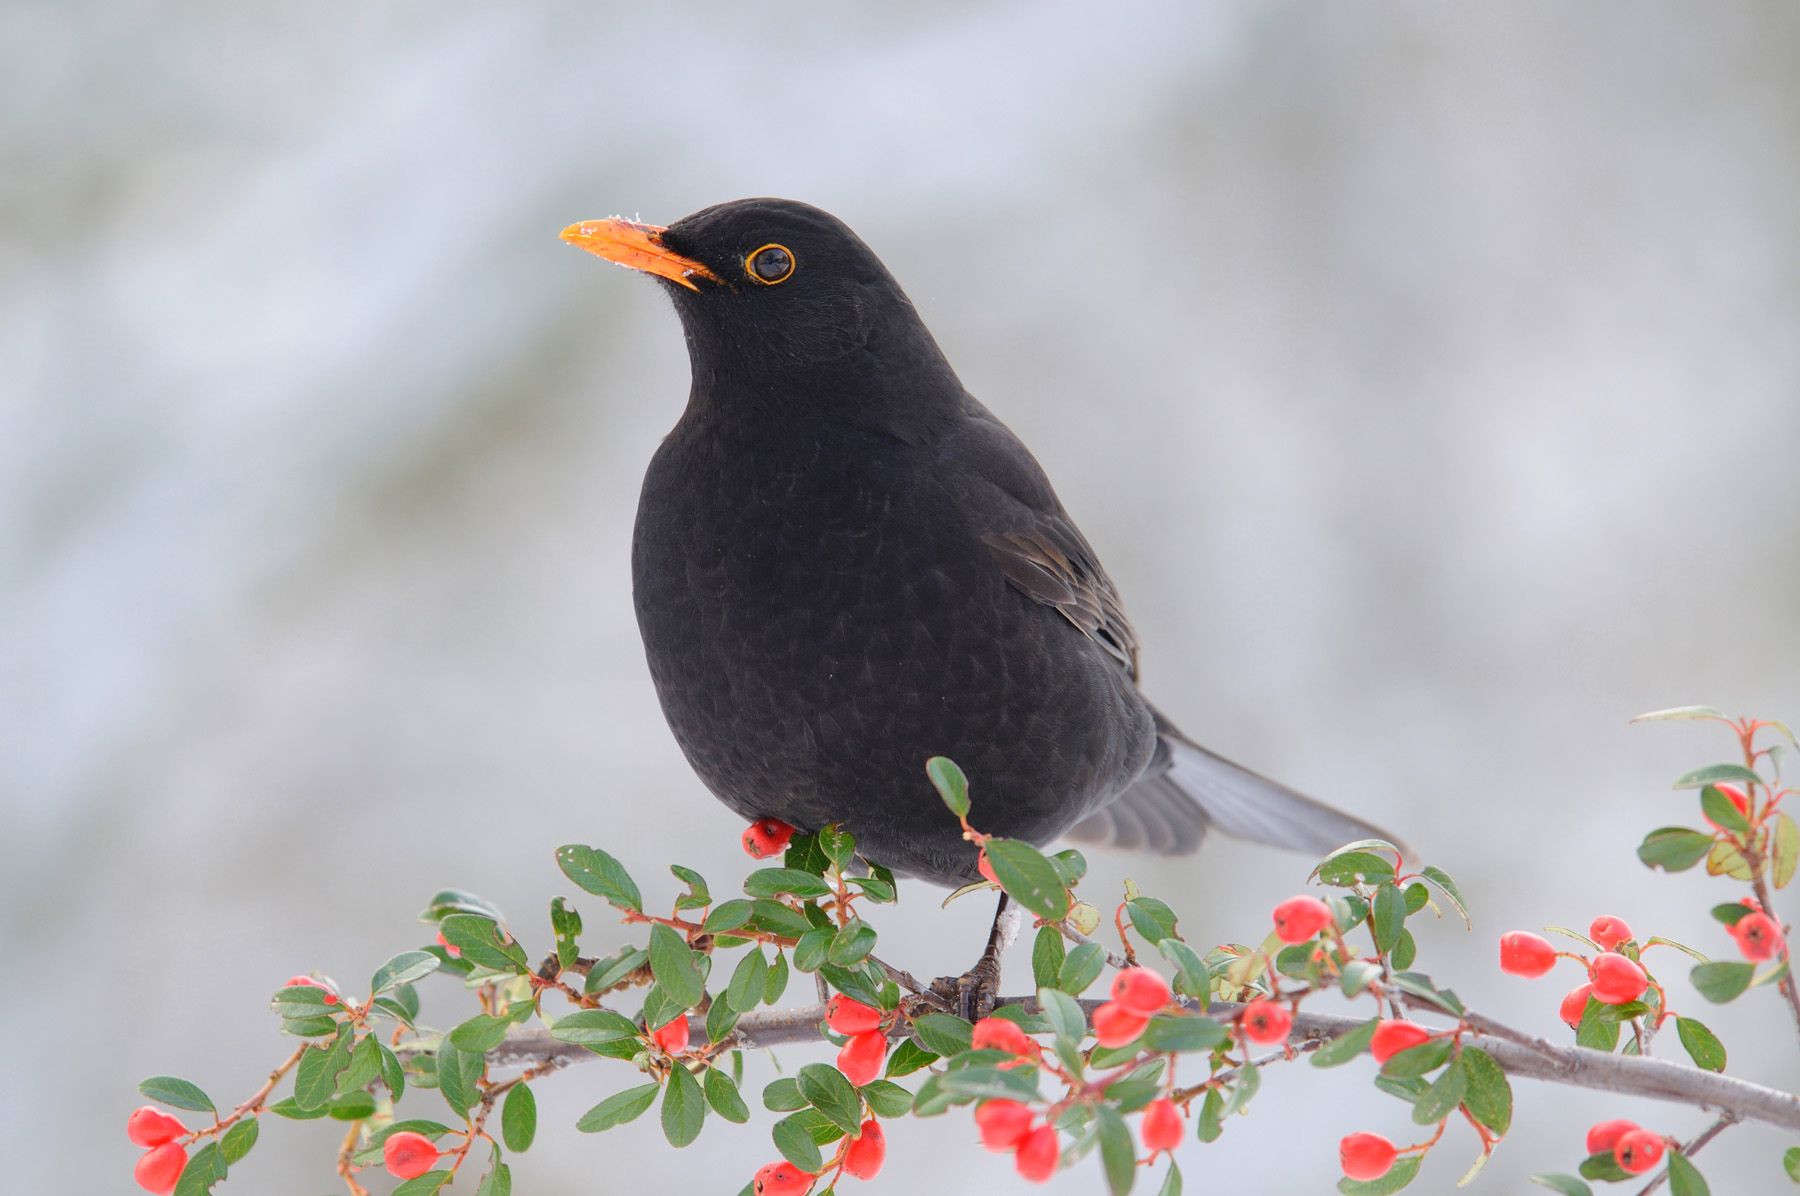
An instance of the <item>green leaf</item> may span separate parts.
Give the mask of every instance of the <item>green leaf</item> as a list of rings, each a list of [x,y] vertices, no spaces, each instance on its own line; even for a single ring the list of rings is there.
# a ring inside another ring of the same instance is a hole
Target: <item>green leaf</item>
[[[234,1123],[226,1132],[220,1140],[220,1148],[226,1164],[235,1164],[247,1155],[255,1144],[259,1135],[259,1120],[252,1116]]]
[[[1726,1067],[1727,1053],[1723,1045],[1710,1029],[1701,1023],[1689,1017],[1680,1017],[1677,1026],[1679,1039],[1696,1065],[1709,1071],[1722,1072]]]
[[[699,1081],[684,1067],[675,1066],[664,1088],[664,1095],[661,1108],[661,1123],[665,1136],[671,1145],[680,1148],[690,1144],[700,1134],[707,1108],[705,1097]]]
[[[1677,1151],[1669,1151],[1667,1164],[1671,1196],[1710,1196],[1710,1189],[1701,1174],[1688,1158]]]
[[[1209,1089],[1205,1097],[1197,1120],[1197,1137],[1203,1142],[1214,1142],[1222,1133],[1223,1099],[1218,1089]]]
[[[802,1067],[798,1074],[800,1089],[811,1105],[848,1133],[857,1133],[861,1123],[861,1102],[856,1090],[837,1068],[813,1062]]]
[[[1725,763],[1709,766],[1689,772],[1677,780],[1673,787],[1679,790],[1713,785],[1720,781],[1760,784],[1763,778],[1755,771],[1738,764]]]
[[[1698,720],[1702,719],[1724,721],[1729,721],[1728,717],[1714,707],[1702,705],[1691,705],[1659,710],[1633,717],[1629,722],[1687,719]]]
[[[376,1101],[372,1094],[364,1090],[356,1089],[335,1094],[326,1102],[325,1110],[331,1118],[342,1121],[360,1121],[373,1116],[376,1110]]]
[[[1560,1173],[1537,1173],[1529,1177],[1531,1182],[1556,1191],[1566,1196],[1592,1196],[1592,1190],[1588,1184],[1575,1177]]]
[[[603,1131],[635,1119],[648,1109],[655,1100],[660,1087],[658,1083],[649,1083],[620,1092],[600,1102],[580,1118],[576,1127],[579,1131],[589,1133]]]
[[[1372,905],[1374,944],[1379,955],[1388,955],[1398,943],[1399,935],[1404,929],[1406,914],[1406,900],[1400,889],[1392,881],[1381,885],[1377,888]]]
[[[940,1058],[939,1054],[927,1050],[910,1038],[901,1042],[889,1056],[884,1075],[888,1080],[903,1077],[928,1066]]]
[[[715,1112],[729,1122],[741,1124],[748,1120],[750,1112],[730,1076],[717,1067],[708,1067],[705,1074],[704,1091],[707,1102]]]
[[[1101,1104],[1097,1110],[1096,1118],[1103,1168],[1112,1196],[1125,1196],[1132,1188],[1136,1172],[1136,1160],[1135,1149],[1131,1134],[1118,1110],[1109,1104]]]
[[[1133,926],[1149,943],[1156,945],[1176,935],[1177,918],[1169,906],[1158,899],[1139,896],[1127,901],[1127,911]]]
[[[300,1021],[313,1019],[341,1011],[343,1007],[338,998],[327,990],[319,987],[295,984],[278,989],[272,996],[270,1004],[271,1010],[286,1021]]]
[[[1012,839],[994,838],[986,843],[987,858],[996,878],[1008,895],[1037,917],[1055,921],[1067,916],[1070,908],[1070,899],[1064,883],[1054,864],[1030,844]]]
[[[201,1196],[212,1191],[213,1186],[226,1178],[227,1165],[217,1143],[209,1142],[199,1147],[188,1161],[174,1190],[175,1196]]]
[[[1061,933],[1053,926],[1044,926],[1039,929],[1033,946],[1032,963],[1035,986],[1039,988],[1054,987],[1066,953]]]
[[[510,1196],[512,1188],[509,1165],[498,1161],[498,1151],[490,1169],[477,1188],[475,1196]]]
[[[1465,901],[1458,887],[1448,873],[1437,867],[1428,865],[1421,869],[1421,875],[1439,889],[1450,902],[1468,926],[1472,927],[1472,921]]]
[[[436,923],[449,914],[458,913],[468,913],[488,917],[498,922],[505,921],[504,916],[497,906],[478,895],[455,889],[444,889],[435,894],[419,917],[419,922]]]
[[[398,985],[412,983],[437,970],[439,966],[438,958],[425,951],[409,951],[395,955],[375,971],[370,983],[371,996],[378,995]]]
[[[1691,868],[1707,855],[1714,843],[1711,835],[1685,827],[1665,827],[1650,831],[1637,850],[1638,857],[1648,868],[1660,868],[1671,873],[1684,871]]]
[[[581,1009],[570,1013],[557,1020],[550,1030],[551,1037],[558,1041],[579,1044],[601,1044],[628,1038],[636,1038],[641,1032],[632,1020],[616,1012],[603,1009]]]
[[[1788,1177],[1796,1184],[1800,1184],[1800,1146],[1788,1148],[1783,1155],[1783,1167]]]
[[[1467,1088],[1462,1101],[1472,1118],[1502,1137],[1509,1131],[1513,1105],[1512,1092],[1507,1077],[1496,1061],[1484,1051],[1472,1046],[1465,1046],[1461,1053],[1461,1065],[1467,1079]]]
[[[1584,1178],[1612,1182],[1628,1181],[1633,1178],[1632,1174],[1626,1171],[1617,1163],[1614,1153],[1609,1150],[1590,1155],[1579,1165],[1579,1172]]]
[[[1088,865],[1084,855],[1076,849],[1066,849],[1049,857],[1066,886],[1074,886],[1087,874]]]
[[[1742,834],[1751,831],[1751,822],[1722,791],[1710,784],[1702,789],[1700,799],[1703,814],[1716,825],[1725,829]]]
[[[916,1038],[924,1048],[940,1056],[952,1056],[971,1049],[972,1025],[961,1018],[946,1013],[930,1013],[914,1018],[913,1023]]]
[[[703,876],[694,870],[678,865],[670,865],[670,872],[688,886],[687,891],[676,899],[676,910],[706,908],[711,902],[709,888]]]
[[[566,969],[574,965],[579,957],[578,939],[583,927],[578,911],[568,907],[564,898],[558,896],[553,898],[550,909],[550,916],[559,969]]]
[[[1312,1066],[1326,1068],[1342,1065],[1361,1055],[1368,1047],[1381,1020],[1378,1016],[1327,1043],[1312,1055]]]
[[[523,1153],[529,1149],[533,1141],[537,1124],[537,1109],[535,1095],[527,1083],[519,1083],[508,1091],[502,1109],[502,1136],[508,1150],[517,1153]]]
[[[1178,1052],[1209,1051],[1223,1043],[1228,1036],[1224,1026],[1212,1018],[1201,1015],[1177,1015],[1159,1014],[1151,1018],[1144,1036],[1144,1046],[1153,1051],[1171,1051]]]
[[[830,885],[819,877],[807,872],[788,868],[764,868],[753,872],[744,879],[743,888],[746,893],[755,898],[771,898],[784,893],[803,898],[827,897],[833,891]]]
[[[585,891],[602,897],[617,908],[642,912],[642,899],[636,884],[622,865],[606,852],[582,845],[565,845],[556,851],[556,861],[566,876]]]
[[[908,1114],[912,1108],[913,1094],[898,1084],[884,1079],[872,1081],[858,1090],[876,1116],[884,1118],[899,1118]]]
[[[1245,1063],[1239,1070],[1238,1080],[1224,1106],[1222,1116],[1228,1116],[1247,1106],[1260,1087],[1260,1070],[1252,1063]]]
[[[1085,942],[1077,945],[1069,952],[1060,970],[1056,987],[1069,994],[1078,995],[1092,985],[1099,977],[1105,966],[1104,950],[1099,943]]]
[[[1418,972],[1404,971],[1395,973],[1392,979],[1393,986],[1431,1002],[1447,1012],[1460,1016],[1465,1012],[1460,1000],[1452,990],[1437,988],[1429,976]]]
[[[649,949],[650,965],[657,984],[667,996],[683,1009],[693,1008],[704,995],[704,981],[691,950],[681,934],[668,926],[658,923],[651,927]]]
[[[765,1107],[772,1111],[788,1112],[808,1107],[809,1102],[800,1088],[798,1079],[793,1077],[781,1077],[766,1085],[761,1096]]]
[[[830,944],[827,957],[831,963],[846,967],[859,962],[868,956],[876,946],[877,932],[859,919],[852,919],[834,934]]]
[[[380,1073],[383,1084],[387,1087],[391,1099],[398,1101],[404,1093],[405,1087],[404,1068],[397,1056],[386,1044],[377,1040],[380,1064]]]
[[[1399,1158],[1387,1173],[1373,1180],[1360,1182],[1342,1178],[1338,1181],[1338,1191],[1349,1196],[1388,1196],[1403,1189],[1415,1178],[1420,1168],[1422,1160],[1420,1156],[1410,1155]]]
[[[450,1030],[449,1040],[458,1050],[483,1054],[499,1045],[513,1022],[512,1017],[495,1017],[485,1014],[478,1014]]]
[[[823,1170],[823,1162],[818,1143],[814,1139],[803,1114],[797,1114],[776,1122],[771,1131],[771,1136],[776,1147],[782,1156],[802,1171],[815,1175]]]
[[[1438,1038],[1395,1053],[1381,1067],[1383,1074],[1399,1078],[1414,1078],[1421,1077],[1443,1065],[1447,1061],[1452,1048],[1450,1039]]]
[[[789,977],[789,969],[786,955],[778,950],[775,959],[769,970],[764,996],[764,1003],[774,1005],[781,997],[786,987]]]
[[[302,1109],[294,1098],[291,1096],[268,1106],[268,1111],[289,1120],[310,1120],[322,1118],[327,1115],[327,1108],[322,1105],[314,1109]]]
[[[525,951],[518,942],[503,934],[499,925],[490,919],[478,915],[454,914],[444,918],[439,924],[440,932],[447,941],[460,949],[462,961],[498,971],[521,973],[529,971],[530,967]]]
[[[707,1012],[705,1019],[705,1030],[707,1041],[714,1043],[722,1042],[734,1029],[741,1014],[731,1006],[727,999],[716,997]]]
[[[873,903],[887,903],[896,900],[896,887],[889,882],[873,877],[848,877],[846,882],[857,887]]]
[[[1204,961],[1188,944],[1170,936],[1157,944],[1160,953],[1176,967],[1178,973],[1174,985],[1176,992],[1196,998],[1204,1011],[1210,995],[1211,975]]]
[[[1590,995],[1576,1033],[1577,1046],[1611,1053],[1617,1047],[1621,1032],[1618,1022],[1608,1016],[1609,1008]]]
[[[1430,904],[1430,893],[1426,885],[1418,881],[1414,881],[1408,885],[1404,892],[1406,913],[1409,917]]]
[[[1413,1119],[1416,1124],[1427,1125],[1440,1121],[1454,1111],[1461,1102],[1467,1089],[1467,1076],[1459,1057],[1453,1060],[1415,1105]]]
[[[212,1112],[216,1111],[211,1099],[196,1085],[186,1080],[170,1076],[154,1076],[141,1082],[138,1086],[139,1093],[150,1100],[175,1108],[198,1112]]]
[[[1748,987],[1755,971],[1752,964],[1740,962],[1722,961],[1698,965],[1690,971],[1690,980],[1696,990],[1708,1001],[1717,1004],[1727,1003],[1743,993]]]
[[[654,984],[646,991],[640,1014],[640,1019],[648,1030],[653,1031],[666,1025],[685,1012],[684,1008],[665,994],[660,985]]]
[[[1416,943],[1410,930],[1403,930],[1396,946],[1390,957],[1390,962],[1395,969],[1404,970],[1411,968],[1416,958]]]
[[[926,771],[929,779],[950,811],[960,819],[966,819],[970,809],[967,777],[954,761],[942,756],[933,756],[926,763]]]
[[[835,937],[835,931],[830,928],[814,928],[801,935],[794,949],[794,965],[803,972],[814,972],[827,961],[831,945]]]
[[[1159,1190],[1158,1196],[1182,1196],[1183,1184],[1181,1173],[1171,1153],[1168,1168],[1163,1185]]]
[[[1329,857],[1318,866],[1314,875],[1324,884],[1340,887],[1347,887],[1360,881],[1375,884],[1391,881],[1395,875],[1393,864],[1387,858],[1363,851],[1345,851]]]
[[[375,1034],[365,1034],[352,1050],[349,1064],[339,1077],[336,1090],[340,1093],[364,1087],[379,1078],[381,1073],[381,1047]],[[520,1006],[528,1012],[530,1006]]]
[[[751,901],[740,898],[734,898],[721,903],[711,911],[703,923],[702,930],[706,933],[719,933],[740,928],[748,922],[754,913],[754,906]]]
[[[761,1001],[767,981],[768,966],[760,946],[753,946],[739,961],[733,972],[726,991],[725,998],[732,1008],[745,1012],[753,1010]]]
[[[338,1077],[349,1064],[353,1028],[347,1024],[342,1026],[330,1045],[324,1049],[310,1048],[303,1054],[295,1072],[294,1097],[303,1109],[321,1108],[336,1090]]]
[[[1789,814],[1784,811],[1777,814],[1772,825],[1770,841],[1770,854],[1773,882],[1777,889],[1784,888],[1792,879],[1800,862],[1800,828]]]
[[[438,1087],[446,1102],[458,1115],[467,1118],[469,1110],[480,1100],[478,1083],[485,1069],[484,1056],[461,1051],[449,1043],[443,1043],[436,1053]]]
[[[1356,959],[1345,963],[1340,976],[1340,987],[1346,997],[1355,997],[1381,976],[1382,970],[1381,965],[1374,960]]]
[[[589,971],[584,986],[584,993],[590,996],[609,989],[625,980],[630,974],[648,963],[649,958],[647,950],[636,947],[624,947],[614,954],[598,960]]]

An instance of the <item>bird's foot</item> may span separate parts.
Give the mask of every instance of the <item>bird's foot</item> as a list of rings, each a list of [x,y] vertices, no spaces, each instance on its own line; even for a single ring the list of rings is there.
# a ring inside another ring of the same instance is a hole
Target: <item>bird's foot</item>
[[[1003,950],[1013,942],[1017,935],[1021,920],[1018,909],[1009,907],[1003,900],[986,948],[974,967],[960,977],[941,977],[931,983],[929,991],[969,1022],[978,1021],[991,1013],[998,997],[1001,977],[1000,957]]]

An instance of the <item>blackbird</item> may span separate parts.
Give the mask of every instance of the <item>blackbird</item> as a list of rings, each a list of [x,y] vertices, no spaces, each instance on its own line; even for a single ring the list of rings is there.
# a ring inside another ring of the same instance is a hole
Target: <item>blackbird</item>
[[[1059,838],[1171,856],[1195,852],[1210,825],[1236,837],[1319,853],[1384,832],[1230,762],[1187,739],[1137,689],[1139,644],[1113,584],[1024,443],[965,389],[899,284],[865,243],[830,213],[796,201],[758,197],[711,206],[665,228],[612,218],[565,228],[562,238],[611,261],[656,275],[675,304],[691,360],[688,406],[649,464],[639,501],[632,550],[634,604],[655,688],[673,735],[708,788],[745,819],[775,818],[807,831],[843,823],[868,861],[947,886],[978,880],[977,854],[928,781],[923,765],[934,754],[953,758],[969,776],[974,827],[1042,845]]]

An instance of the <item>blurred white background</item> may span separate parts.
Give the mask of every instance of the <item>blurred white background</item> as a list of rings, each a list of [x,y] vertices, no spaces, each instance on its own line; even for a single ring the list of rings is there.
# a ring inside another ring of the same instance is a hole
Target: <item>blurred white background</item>
[[[740,826],[690,774],[656,711],[630,611],[627,548],[638,478],[688,385],[678,326],[656,287],[557,242],[567,222],[620,212],[659,222],[744,194],[802,197],[846,218],[906,284],[967,384],[1033,446],[1120,585],[1145,644],[1146,689],[1199,740],[1396,829],[1463,882],[1478,923],[1423,932],[1423,966],[1497,1014],[1547,1034],[1574,970],[1534,984],[1497,974],[1498,933],[1618,912],[1646,932],[1729,951],[1705,907],[1738,894],[1728,882],[1648,874],[1631,853],[1646,828],[1695,818],[1673,775],[1730,756],[1725,735],[1694,723],[1625,727],[1638,711],[1690,701],[1800,719],[1800,474],[1800,8],[1768,2],[901,4],[187,4],[10,0],[0,10],[0,934],[8,966],[0,1134],[8,1191],[129,1193],[135,1152],[122,1133],[141,1076],[172,1071],[236,1101],[287,1048],[263,1002],[281,979],[317,967],[359,991],[376,963],[425,937],[412,915],[443,884],[483,892],[540,948],[559,842],[606,845],[662,900],[681,861],[734,888]],[[539,1145],[514,1160],[516,1191],[734,1192],[771,1153],[763,1112],[747,1131],[711,1121],[697,1150],[669,1150],[651,1118],[595,1139],[568,1126],[631,1077],[599,1062],[542,1082]],[[1331,1192],[1338,1136],[1362,1128],[1411,1141],[1405,1107],[1370,1089],[1368,1061],[1330,1073],[1282,1069],[1217,1145],[1182,1148],[1191,1191]],[[1216,839],[1195,862],[1095,861],[1095,900],[1129,874],[1174,905],[1199,944],[1260,935],[1271,903],[1299,890],[1311,861]],[[1531,1170],[1573,1169],[1588,1122],[1623,1115],[1687,1137],[1704,1115],[1520,1082],[1514,1134],[1471,1192],[1519,1192]],[[896,1127],[885,1191],[988,1192],[1015,1184],[962,1115]],[[978,950],[988,906],[913,887],[884,925],[884,953],[924,975],[961,970]],[[308,1195],[333,1190],[331,1125],[272,1122],[226,1191]],[[1792,1086],[1800,1057],[1770,991],[1707,1017],[1745,1075]],[[1702,1156],[1717,1192],[1775,1191],[1781,1134],[1736,1128]],[[1448,1191],[1474,1150],[1454,1127],[1417,1189]],[[624,942],[596,899],[583,900],[592,948]],[[423,993],[452,1022],[463,998],[440,980]],[[1054,1190],[1100,1191],[1093,1161]],[[1700,1004],[1671,960],[1676,1007]]]

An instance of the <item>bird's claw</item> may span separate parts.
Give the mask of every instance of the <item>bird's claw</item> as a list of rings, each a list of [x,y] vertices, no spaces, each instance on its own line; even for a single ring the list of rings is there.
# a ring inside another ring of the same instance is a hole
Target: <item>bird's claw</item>
[[[989,1015],[995,1006],[1000,985],[1000,972],[998,952],[985,952],[980,961],[964,975],[957,977],[942,977],[931,982],[930,991],[965,1020],[973,1023]]]

